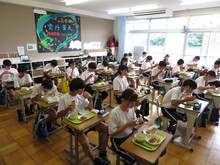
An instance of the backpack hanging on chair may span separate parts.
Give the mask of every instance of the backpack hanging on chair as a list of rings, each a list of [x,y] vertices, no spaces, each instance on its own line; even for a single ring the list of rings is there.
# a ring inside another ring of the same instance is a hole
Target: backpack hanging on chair
[[[48,132],[46,120],[44,116],[43,112],[39,112],[36,117],[33,125],[33,132],[34,136],[41,137],[39,138],[44,138],[48,136]]]

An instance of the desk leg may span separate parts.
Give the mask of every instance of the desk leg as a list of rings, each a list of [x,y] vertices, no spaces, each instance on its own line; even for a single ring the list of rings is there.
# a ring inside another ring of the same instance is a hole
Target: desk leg
[[[189,150],[193,151],[193,149],[189,146],[191,141],[196,134],[196,128],[194,132],[193,131],[194,124],[196,120],[196,118],[199,116],[196,116],[191,113],[187,113],[187,131],[185,139],[185,147]]]
[[[144,116],[145,114],[145,110],[146,106],[145,108],[145,103],[144,102],[143,107],[142,116],[144,122],[145,120]],[[143,101],[145,102],[147,100],[144,99]]]
[[[111,104],[109,106],[110,108],[114,108],[112,105],[112,89],[110,89],[109,104]]]
[[[79,152],[78,139],[78,132],[76,131],[74,131],[75,137],[75,157],[76,165],[80,164],[79,163]]]
[[[95,109],[97,101],[99,93],[96,89],[95,94],[94,107]]]

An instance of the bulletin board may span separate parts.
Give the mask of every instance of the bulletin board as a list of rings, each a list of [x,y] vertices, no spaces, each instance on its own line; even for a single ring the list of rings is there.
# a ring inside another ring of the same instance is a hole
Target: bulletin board
[[[34,13],[35,15],[36,30],[37,40],[37,48],[39,53],[54,52],[59,53],[57,52],[70,51],[77,51],[81,50],[81,39],[80,22],[80,18],[81,17],[70,14],[64,13],[56,13],[46,12],[46,14],[42,14]]]

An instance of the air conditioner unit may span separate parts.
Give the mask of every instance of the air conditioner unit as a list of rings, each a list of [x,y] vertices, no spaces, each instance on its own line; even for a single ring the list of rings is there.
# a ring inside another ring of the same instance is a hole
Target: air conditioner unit
[[[134,12],[133,17],[137,19],[150,18],[155,18],[168,17],[172,17],[173,15],[173,11],[169,9],[158,9],[156,10],[152,10],[142,11]]]

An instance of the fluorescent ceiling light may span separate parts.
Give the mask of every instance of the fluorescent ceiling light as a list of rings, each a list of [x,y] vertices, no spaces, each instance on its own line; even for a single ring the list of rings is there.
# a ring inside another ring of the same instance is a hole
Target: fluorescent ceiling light
[[[153,4],[151,5],[140,6],[132,7],[131,6],[130,11],[138,11],[145,10],[154,9],[158,8],[158,5],[157,4]]]
[[[158,5],[156,4],[152,4],[150,5],[138,6],[127,8],[116,9],[108,10],[108,14],[112,14],[125,13],[136,11],[139,11],[153,9],[158,8]]]
[[[71,0],[69,1],[68,1],[64,4],[68,5],[72,5],[80,3],[83,3],[88,1],[90,0]]]
[[[108,14],[112,14],[125,13],[130,12],[129,8],[123,8],[119,9],[116,9],[108,10]]]
[[[182,5],[187,5],[198,4],[207,3],[219,1],[220,0],[197,0],[195,1],[189,0],[187,1],[183,1],[179,3]]]

